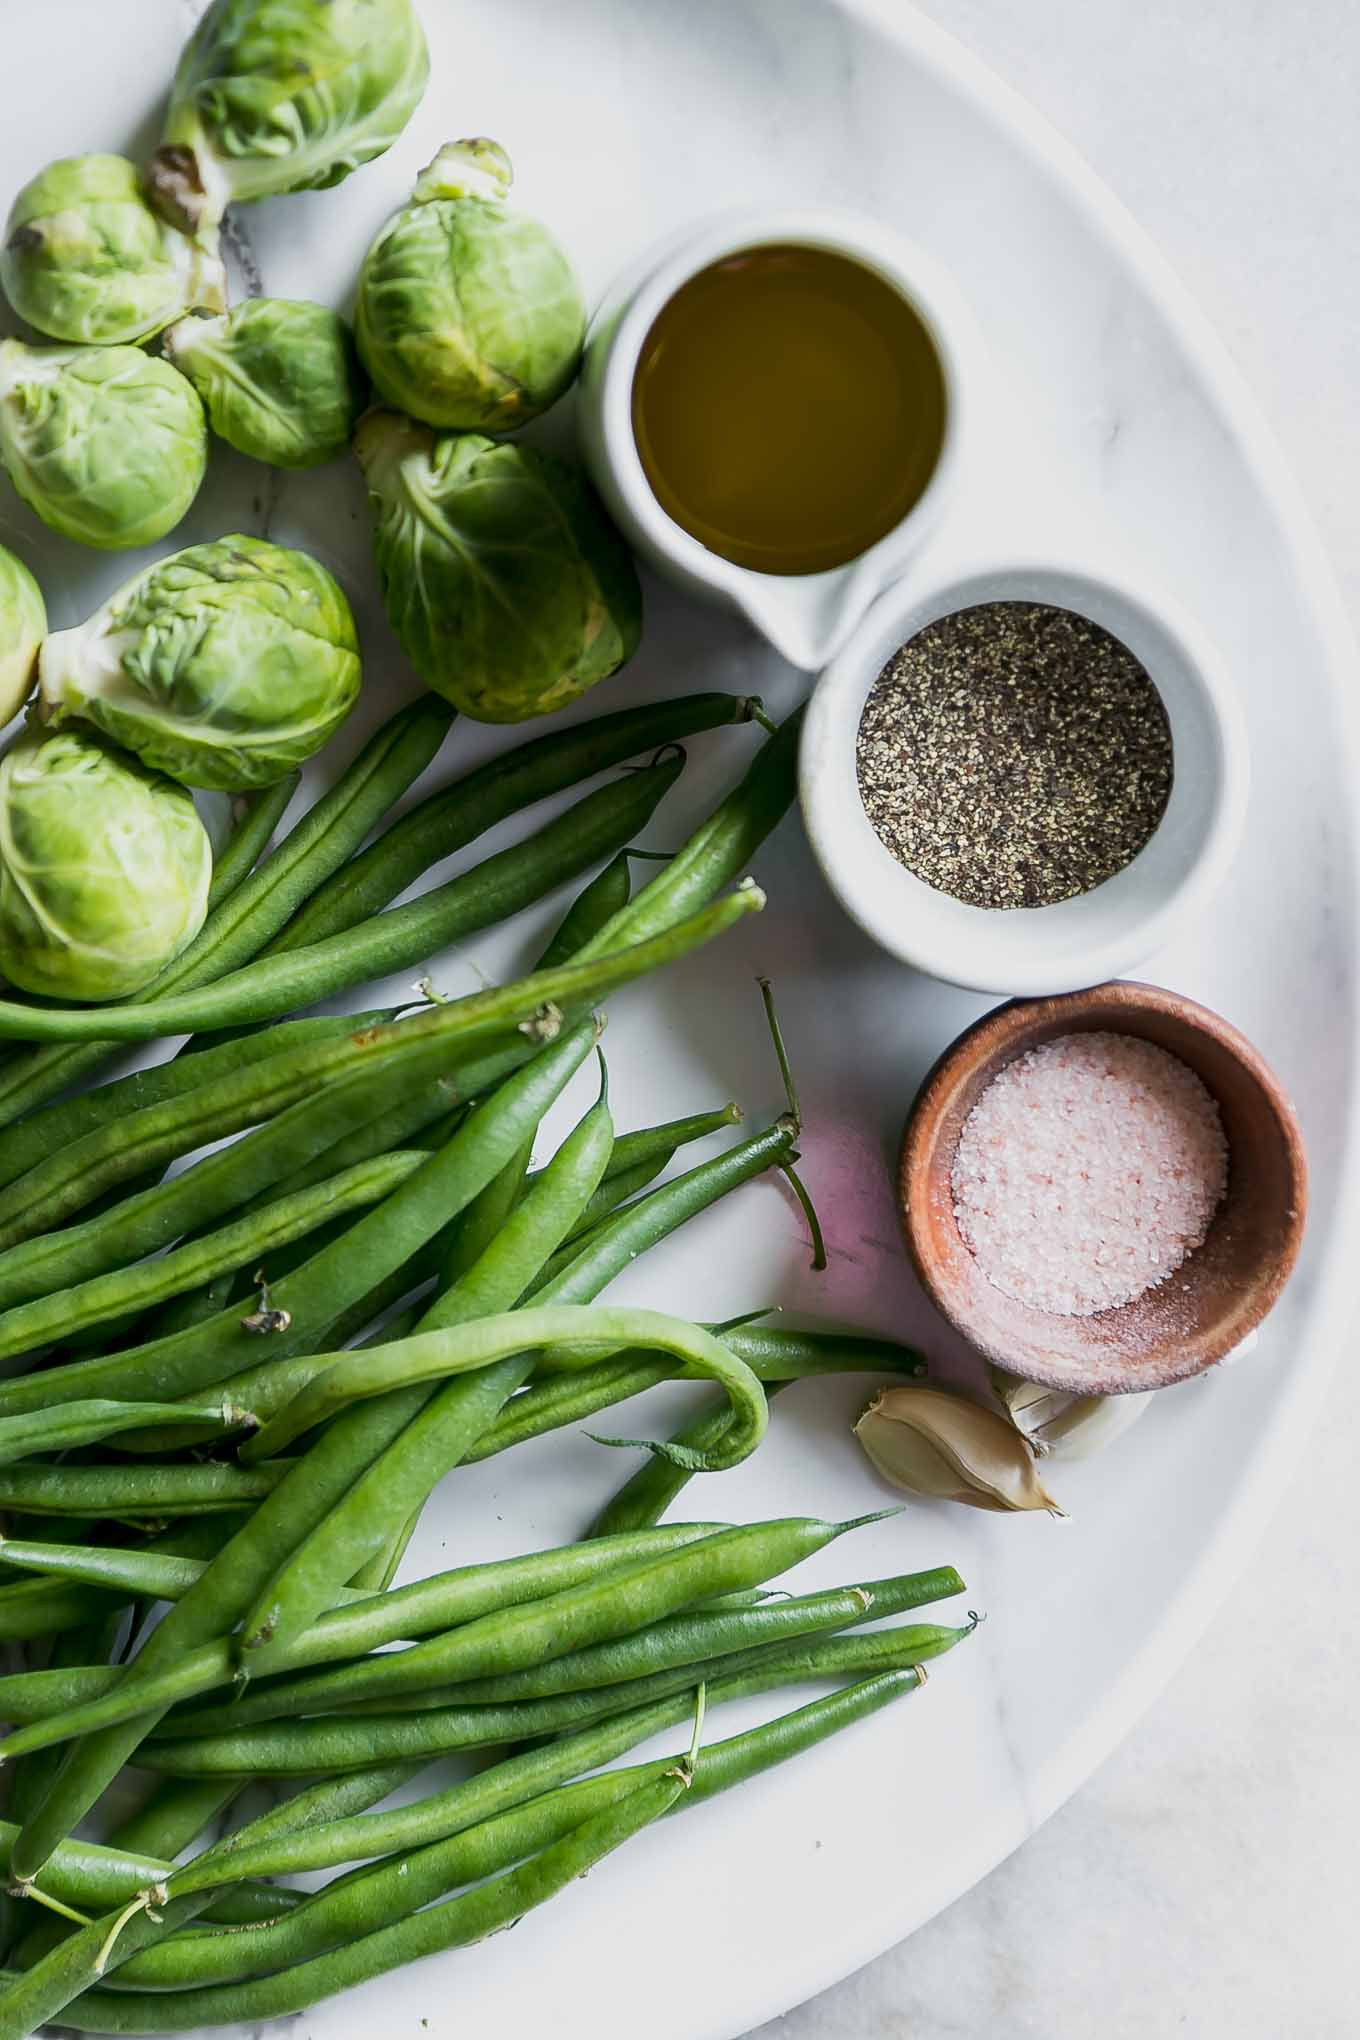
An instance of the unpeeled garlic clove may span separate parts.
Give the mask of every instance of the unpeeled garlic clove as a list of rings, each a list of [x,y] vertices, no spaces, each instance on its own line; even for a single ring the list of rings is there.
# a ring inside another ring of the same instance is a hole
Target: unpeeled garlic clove
[[[883,1390],[855,1425],[856,1436],[872,1463],[891,1484],[910,1493],[932,1496],[998,1512],[1045,1510],[1060,1517],[1063,1512],[1038,1480],[1033,1454],[1015,1427],[1004,1417],[965,1398],[940,1389],[905,1386]]]
[[[994,1365],[990,1371],[993,1389],[1014,1425],[1036,1453],[1074,1461],[1095,1455],[1131,1427],[1146,1412],[1155,1391],[1129,1395],[1079,1396],[1023,1380]]]

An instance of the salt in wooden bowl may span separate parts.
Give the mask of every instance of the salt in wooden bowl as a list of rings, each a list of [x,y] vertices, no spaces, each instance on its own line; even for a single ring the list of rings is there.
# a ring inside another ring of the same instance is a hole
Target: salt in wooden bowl
[[[985,1357],[1027,1379],[1080,1394],[1115,1394],[1159,1388],[1200,1373],[1237,1347],[1273,1308],[1298,1257],[1306,1209],[1306,1159],[1296,1114],[1275,1076],[1251,1044],[1221,1017],[1181,996],[1151,985],[1124,980],[1061,996],[1009,1002],[960,1035],[929,1072],[908,1116],[900,1157],[898,1194],[907,1247],[920,1280],[940,1311]],[[1016,1056],[1062,1035],[1096,1031],[1137,1036],[1177,1057],[1200,1078],[1218,1105],[1229,1150],[1227,1188],[1203,1243],[1168,1280],[1124,1305],[1084,1317],[1047,1313],[1008,1296],[989,1281],[961,1235],[954,1213],[953,1165],[963,1123],[986,1085]]]

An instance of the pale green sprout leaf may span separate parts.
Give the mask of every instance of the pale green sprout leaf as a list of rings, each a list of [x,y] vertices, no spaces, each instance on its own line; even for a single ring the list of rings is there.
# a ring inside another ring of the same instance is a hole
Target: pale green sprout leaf
[[[631,557],[581,473],[538,449],[474,435],[438,435],[393,412],[376,411],[361,421],[354,444],[370,490],[376,556],[387,614],[407,655],[426,683],[464,713],[487,722],[516,722],[562,708],[619,668],[634,653],[641,631],[641,593]]]
[[[236,535],[167,556],[132,579],[82,625],[48,636],[40,658],[40,712],[55,725],[81,720],[186,785],[234,792],[273,783],[313,754],[342,723],[358,699],[361,671],[355,625],[344,594],[327,570],[307,554],[252,537]]]
[[[0,545],[0,724],[7,723],[18,711],[30,693],[36,678],[39,653],[46,631],[46,613],[42,594],[32,574],[16,556]]]
[[[287,469],[307,468],[335,458],[345,451],[365,399],[364,381],[348,326],[334,310],[311,302],[264,298],[250,300],[219,317],[192,317],[176,324],[162,337],[165,354],[190,379],[206,407],[212,428],[222,439],[247,456]]]
[[[225,304],[226,280],[214,229],[190,237],[160,219],[149,204],[137,167],[121,156],[96,153],[53,161],[21,190],[10,209],[0,253],[0,284],[15,311],[42,334],[66,343],[95,346],[142,342],[191,309],[220,310]]]
[[[400,135],[422,97],[428,77],[428,48],[412,0],[213,0],[187,42],[176,70],[163,137],[150,169],[152,199],[165,218],[190,231],[219,223],[227,204],[332,185],[386,150]]]
[[[67,1002],[116,1000],[142,988],[191,941],[204,920],[212,866],[211,843],[189,795],[172,781],[151,772],[89,733],[29,728],[0,759],[0,971],[24,991]]]
[[[10,339],[0,343],[0,459],[18,493],[51,529],[81,544],[102,549],[141,547],[162,538],[180,522],[195,498],[207,467],[207,430],[202,404],[188,381],[173,366],[134,347],[31,347]]]
[[[543,413],[559,398],[578,374],[585,328],[585,306],[571,264],[546,227],[502,202],[512,176],[509,160],[496,143],[480,138],[446,146],[421,176],[411,202],[382,228],[363,261],[356,304],[355,335],[362,360],[380,396],[409,415],[435,427],[486,432],[506,432]]]

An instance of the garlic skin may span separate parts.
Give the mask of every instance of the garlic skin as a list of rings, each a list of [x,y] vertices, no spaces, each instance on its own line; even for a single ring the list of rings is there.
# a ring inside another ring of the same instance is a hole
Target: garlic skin
[[[1094,1456],[1132,1427],[1146,1412],[1157,1391],[1126,1395],[1079,1396],[1024,1380],[995,1365],[990,1371],[992,1385],[1010,1420],[1036,1454],[1076,1462]]]
[[[855,1425],[855,1435],[872,1464],[887,1481],[905,1492],[948,1500],[995,1512],[1045,1511],[1060,1517],[1064,1513],[1039,1481],[1033,1454],[1016,1427],[1003,1416],[960,1395],[936,1388],[894,1387],[882,1391]]]

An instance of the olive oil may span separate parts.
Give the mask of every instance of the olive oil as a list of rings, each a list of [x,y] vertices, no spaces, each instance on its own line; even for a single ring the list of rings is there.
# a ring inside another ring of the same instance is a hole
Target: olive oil
[[[632,390],[633,433],[648,482],[665,512],[711,551],[740,566],[780,575],[808,574],[844,565],[886,535],[920,499],[938,463],[945,432],[946,392],[939,356],[919,315],[888,282],[852,258],[812,247],[773,245],[746,250],[709,266],[680,287],[655,319],[641,350]]]

